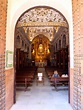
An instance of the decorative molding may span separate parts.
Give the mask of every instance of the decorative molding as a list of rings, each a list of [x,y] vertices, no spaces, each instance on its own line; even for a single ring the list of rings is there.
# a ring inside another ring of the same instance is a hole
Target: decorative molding
[[[28,11],[27,11],[20,17],[18,22],[17,25],[17,30],[18,28],[21,32],[25,31],[24,32],[27,37],[27,39],[29,39],[31,41],[37,36],[41,34],[42,34],[47,37],[50,41],[53,41],[54,38],[56,33],[58,33],[59,28],[62,27],[68,28],[68,25],[63,15],[61,14],[57,11],[50,8],[44,7],[37,7],[32,9]]]
[[[53,40],[54,36],[54,28],[52,27],[29,27],[28,32],[29,35],[28,38],[31,42],[36,36],[37,36],[41,34],[45,36],[51,41]]]
[[[64,22],[25,22],[19,23],[17,24],[17,28],[20,27],[43,27],[41,26],[47,27],[45,26],[51,27],[49,26],[54,27],[58,27],[62,26],[63,27],[68,27],[67,23],[63,21]]]

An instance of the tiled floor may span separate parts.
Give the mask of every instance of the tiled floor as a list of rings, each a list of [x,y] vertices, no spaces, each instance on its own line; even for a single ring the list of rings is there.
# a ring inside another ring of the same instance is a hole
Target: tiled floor
[[[55,88],[52,86],[50,86],[50,84],[46,76],[45,78],[45,85],[44,85],[41,83],[40,82],[37,86],[36,84],[36,80],[34,80],[34,82],[32,86],[30,87],[30,91],[25,91],[27,92],[21,91],[17,91],[16,95],[17,97],[16,105],[15,103],[12,108],[9,110],[72,110],[72,109],[69,103],[68,102],[68,90],[62,90],[58,91],[52,90]]]

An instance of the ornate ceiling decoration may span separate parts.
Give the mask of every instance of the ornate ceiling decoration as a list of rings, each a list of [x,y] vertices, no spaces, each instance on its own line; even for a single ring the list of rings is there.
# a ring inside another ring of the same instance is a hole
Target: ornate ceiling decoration
[[[52,41],[54,37],[53,38],[54,34],[54,28],[52,27],[30,27],[28,28],[28,32],[29,34],[28,39],[31,41],[37,36],[40,34],[42,34],[47,37],[50,41]]]
[[[53,40],[55,33],[57,33],[60,27],[68,27],[68,25],[65,19],[59,12],[49,8],[43,7],[37,7],[35,8],[30,10],[26,12],[20,17],[18,22],[17,24],[17,28],[22,27],[23,27],[23,28],[25,32],[28,37],[28,38],[31,42],[34,38],[35,37],[40,34],[43,34],[45,36],[51,41]]]
[[[18,27],[23,26],[65,26],[66,28],[67,24],[63,16],[58,12],[52,9],[46,8],[35,8],[27,12],[20,18],[18,23]]]

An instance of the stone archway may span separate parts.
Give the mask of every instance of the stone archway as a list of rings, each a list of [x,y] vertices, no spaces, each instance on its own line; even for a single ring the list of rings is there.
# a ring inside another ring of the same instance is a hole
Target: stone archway
[[[48,36],[48,38],[51,42],[54,38],[54,34],[57,33],[58,33],[59,29],[61,29],[61,27],[63,27],[69,29],[68,23],[63,15],[58,11],[56,11],[56,9],[50,7],[44,6],[39,6],[31,8],[30,9],[26,11],[21,15],[17,21],[15,31],[19,30],[21,34],[25,33],[25,35],[29,35],[27,37],[31,42],[37,34],[43,34],[44,32],[44,35]],[[50,16],[48,16],[47,18],[48,12]],[[55,33],[51,33],[54,32],[55,29]],[[41,15],[44,17],[39,16]],[[43,12],[42,13],[42,14],[39,13]],[[45,16],[46,13],[46,18]],[[37,10],[37,14],[36,12]],[[50,14],[49,12],[50,10]],[[57,15],[57,19],[56,17]],[[67,37],[69,37],[68,35]],[[53,16],[54,15],[56,16]],[[53,39],[50,39],[51,38]],[[16,40],[15,41],[16,43]],[[70,96],[69,97],[70,99]]]

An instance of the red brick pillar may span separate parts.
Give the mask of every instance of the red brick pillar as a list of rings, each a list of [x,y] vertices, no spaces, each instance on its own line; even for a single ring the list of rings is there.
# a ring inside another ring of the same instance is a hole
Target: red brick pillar
[[[73,82],[74,84],[73,97],[73,106],[74,110],[83,110],[83,0],[72,0],[73,12],[73,23],[74,33],[73,31],[74,39],[74,76],[73,80],[74,78]]]
[[[7,10],[6,12],[7,4],[7,0],[0,0],[0,110],[5,110],[5,106],[6,108],[5,103],[6,94],[5,89],[5,48],[6,34],[6,14]]]

